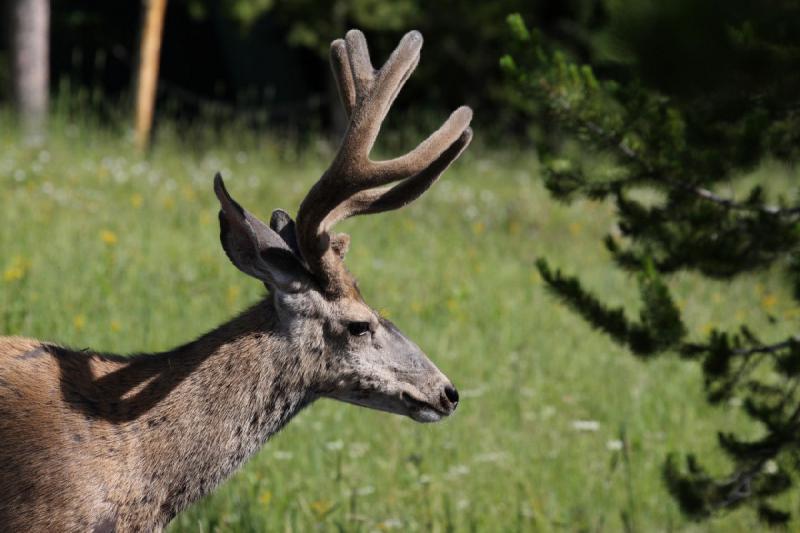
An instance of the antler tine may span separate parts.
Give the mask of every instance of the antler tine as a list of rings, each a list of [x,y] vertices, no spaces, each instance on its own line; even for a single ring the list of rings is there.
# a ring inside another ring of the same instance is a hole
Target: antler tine
[[[423,39],[419,32],[412,31],[405,36],[385,65],[377,72],[373,69],[363,33],[357,30],[350,30],[345,40],[340,39],[333,42],[331,48],[331,61],[346,111],[350,117],[356,106],[364,102],[352,120],[360,120],[368,125],[362,135],[347,135],[339,153],[351,153],[347,141],[357,144],[355,150],[361,152],[368,162],[366,175],[361,177],[360,181],[364,187],[375,187],[409,177],[417,174],[439,157],[444,150],[456,141],[471,121],[472,111],[465,105],[456,110],[440,128],[406,155],[388,161],[374,162],[368,160],[368,156],[383,120],[400,90],[418,64]],[[363,102],[368,93],[371,98]]]
[[[397,95],[418,62],[423,40],[420,32],[412,31],[406,34],[381,69],[376,72],[371,66],[364,36],[359,30],[350,30],[346,37],[347,50],[355,84],[357,104],[351,116],[351,125],[340,148],[340,153],[358,157],[369,163],[368,157],[376,139],[382,123]],[[366,179],[372,174],[372,165],[365,165],[365,173],[359,178]]]
[[[332,227],[335,223],[344,219],[359,215],[371,214],[398,209],[410,203],[427,191],[450,165],[464,151],[471,141],[473,134],[471,128],[467,128],[454,143],[449,146],[440,156],[419,173],[392,186],[384,186],[363,190],[355,194],[340,204],[326,216],[322,224],[323,227]]]
[[[351,30],[346,35],[345,40],[348,53],[349,64],[352,72],[352,78],[355,85],[356,93],[361,101],[370,91],[372,87],[376,72],[372,65],[365,37],[361,31],[357,30]]]
[[[466,106],[462,106],[452,113],[441,127],[411,151],[404,155],[393,159],[374,163],[374,171],[369,181],[384,184],[411,177],[421,172],[430,165],[461,136],[468,127],[472,118],[472,110]]]
[[[381,69],[376,71],[372,65],[365,37],[359,30],[350,30],[345,38],[334,41],[331,46],[331,65],[345,109],[350,119],[348,129],[333,163],[309,192],[299,208],[297,219],[298,244],[309,267],[319,278],[328,293],[341,293],[351,281],[342,261],[349,239],[346,235],[331,235],[328,231],[336,222],[351,216],[396,209],[418,198],[461,153],[471,140],[472,133],[469,127],[472,111],[464,106],[454,111],[441,127],[406,155],[383,162],[370,161],[369,156],[383,121],[400,90],[418,64],[423,40],[419,32],[413,31],[406,34]],[[384,186],[400,180],[405,180],[391,187]]]
[[[347,117],[351,116],[352,111],[356,104],[356,91],[352,71],[350,67],[346,44],[344,39],[337,39],[331,44],[330,59],[332,69]]]

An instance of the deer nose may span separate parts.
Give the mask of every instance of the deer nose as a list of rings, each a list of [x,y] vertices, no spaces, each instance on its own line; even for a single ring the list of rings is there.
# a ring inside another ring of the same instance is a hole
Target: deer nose
[[[457,390],[453,386],[448,384],[444,389],[444,398],[442,403],[446,405],[447,408],[451,410],[455,410],[459,400],[459,395]]]

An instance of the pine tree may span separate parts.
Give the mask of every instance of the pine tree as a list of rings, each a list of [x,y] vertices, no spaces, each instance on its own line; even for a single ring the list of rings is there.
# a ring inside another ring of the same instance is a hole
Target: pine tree
[[[564,273],[541,258],[536,265],[549,290],[592,326],[643,359],[670,352],[701,363],[708,402],[729,407],[731,398],[741,399],[741,409],[764,428],[758,437],[719,432],[719,447],[733,460],[731,472],[710,473],[694,455],[666,457],[663,469],[666,485],[688,517],[701,519],[747,504],[768,524],[786,524],[791,515],[776,505],[775,497],[797,486],[800,467],[800,337],[764,339],[746,323],[734,331],[713,330],[700,341],[691,337],[670,289],[670,280],[679,271],[692,271],[708,278],[727,280],[744,274],[759,275],[770,269],[782,269],[796,301],[800,301],[800,198],[786,198],[766,189],[767,183],[744,184],[740,178],[767,156],[787,161],[796,159],[800,127],[800,9],[795,2],[779,1],[763,6],[732,2],[676,2],[658,23],[683,21],[681,10],[708,4],[711,16],[706,37],[714,40],[708,66],[709,78],[696,83],[680,83],[681,61],[662,61],[664,71],[646,61],[658,43],[633,43],[640,57],[602,68],[610,79],[599,81],[592,66],[577,64],[567,53],[550,48],[541,34],[529,30],[519,15],[510,16],[511,52],[500,60],[522,96],[523,111],[557,126],[560,133],[613,160],[610,168],[591,168],[551,137],[539,147],[547,188],[556,199],[567,201],[580,197],[612,202],[619,231],[603,241],[616,266],[637,278],[642,306],[636,317],[623,307],[608,306],[576,277]],[[627,35],[657,39],[639,19],[638,33],[632,29]],[[686,78],[696,76],[692,58],[684,57]],[[724,190],[746,191],[737,196],[719,191]],[[678,42],[680,31],[668,36]]]

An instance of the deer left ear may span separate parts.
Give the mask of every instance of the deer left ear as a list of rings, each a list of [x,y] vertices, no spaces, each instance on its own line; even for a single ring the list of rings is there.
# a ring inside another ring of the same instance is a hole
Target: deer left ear
[[[310,285],[310,275],[303,266],[286,240],[272,229],[240,206],[228,193],[219,172],[214,178],[214,190],[221,204],[220,219],[220,237],[223,248],[233,264],[242,271],[264,282],[268,287],[285,292],[300,292]]]

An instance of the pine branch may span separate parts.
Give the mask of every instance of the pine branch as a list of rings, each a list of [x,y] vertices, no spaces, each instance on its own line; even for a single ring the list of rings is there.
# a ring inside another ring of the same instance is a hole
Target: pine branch
[[[734,475],[732,482],[733,484],[726,498],[714,506],[714,510],[722,508],[734,506],[739,502],[747,499],[752,496],[752,488],[755,478],[762,473],[767,462],[775,458],[784,447],[792,444],[790,439],[782,438],[775,438],[775,443],[769,448],[762,452],[757,460],[745,470]],[[800,425],[800,405],[798,405],[788,420],[786,433],[789,434],[797,430]]]
[[[788,207],[782,207],[767,204],[751,205],[739,202],[731,198],[724,197],[704,187],[681,183],[665,175],[659,170],[653,167],[634,149],[624,143],[623,136],[618,132],[611,132],[607,131],[594,121],[583,119],[579,117],[571,117],[577,128],[584,128],[596,135],[595,142],[600,148],[607,148],[638,165],[644,170],[643,177],[655,179],[672,187],[680,189],[691,193],[698,197],[729,209],[782,217],[795,217],[800,216],[800,206]]]
[[[606,306],[599,298],[584,288],[577,277],[564,275],[559,269],[552,270],[544,258],[540,258],[535,263],[548,288],[575,312],[585,319],[588,324],[610,336],[613,340],[629,349],[639,357],[649,357],[678,347],[686,332],[679,311],[675,305],[668,289],[659,276],[652,264],[645,264],[638,280],[642,305],[639,320],[633,321],[627,318],[623,308]]]
[[[762,213],[774,216],[791,217],[800,216],[800,206],[784,208],[773,205],[761,204],[763,205],[750,205],[741,203],[729,198],[723,197],[703,187],[696,186],[687,188],[699,197],[730,209]]]
[[[766,204],[756,205],[750,205],[739,202],[731,198],[724,197],[704,187],[684,184],[666,176],[651,166],[634,150],[622,141],[622,136],[618,133],[610,134],[593,122],[588,121],[583,123],[584,127],[606,140],[606,146],[612,148],[620,155],[633,161],[644,169],[647,177],[654,178],[673,187],[692,193],[698,197],[724,207],[735,210],[763,213],[771,216],[790,217],[800,216],[800,206],[784,208],[779,206]]]
[[[734,350],[733,353],[740,356],[747,356],[755,354],[771,354],[788,348],[796,344],[800,343],[800,335],[795,335],[786,340],[773,344],[756,346],[751,348]]]

